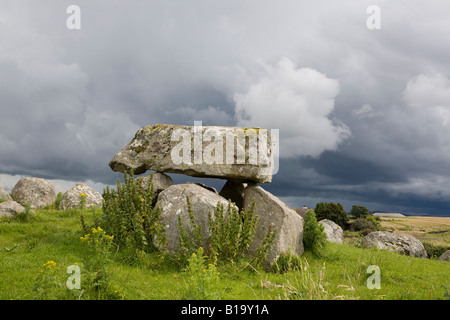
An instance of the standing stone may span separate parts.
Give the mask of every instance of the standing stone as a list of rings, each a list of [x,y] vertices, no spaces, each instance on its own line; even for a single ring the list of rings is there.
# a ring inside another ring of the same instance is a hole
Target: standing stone
[[[276,236],[268,255],[262,265],[269,266],[274,263],[281,254],[291,252],[301,255],[304,251],[303,242],[303,232],[304,220],[298,214],[279,199],[256,184],[249,184],[244,191],[244,208],[248,209],[254,199],[255,202],[255,213],[258,217],[258,221],[256,229],[256,233],[253,241],[249,248],[249,253],[255,256],[269,230],[272,225],[272,230],[276,232]]]
[[[85,208],[89,208],[91,206],[98,207],[102,205],[103,198],[101,194],[94,189],[90,187],[83,183],[77,183],[73,188],[64,193],[61,199],[58,209],[61,210],[71,209],[75,209],[79,208],[80,204],[80,198],[81,194],[85,194]]]
[[[182,223],[188,234],[191,235],[191,227],[189,222],[187,206],[187,196],[189,198],[196,223],[201,226],[203,234],[203,248],[208,248],[210,235],[208,230],[209,226],[208,216],[210,212],[213,213],[218,203],[221,203],[224,207],[224,209],[228,208],[228,201],[219,195],[204,188],[196,184],[181,184],[177,185],[173,185],[163,191],[159,194],[156,206],[160,207],[162,211],[161,222],[166,228],[167,244],[166,251],[171,254],[175,254],[180,251],[179,234],[179,222],[178,217],[181,216]]]
[[[24,207],[28,202],[32,208],[42,208],[46,206],[54,204],[56,195],[55,187],[46,180],[40,178],[26,177],[18,181],[12,190],[12,198]]]
[[[163,173],[158,172],[153,174],[142,176],[136,178],[140,183],[141,186],[145,191],[147,187],[150,180],[150,178],[153,185],[153,189],[155,198],[156,198],[158,194],[173,184],[171,177]]]
[[[379,249],[383,249],[414,257],[427,258],[427,254],[425,249],[423,245],[419,240],[412,236],[407,234],[402,234],[387,232],[379,231],[375,231],[370,233],[364,237],[362,244],[367,247],[375,247]]]
[[[7,201],[13,200],[12,199],[12,198],[9,194],[9,193],[4,190],[3,187],[0,186],[0,202]]]
[[[343,229],[333,221],[327,219],[323,219],[318,222],[324,226],[324,231],[327,237],[327,240],[331,242],[342,244],[343,242]]]
[[[263,183],[271,182],[274,165],[275,135],[269,130],[258,128],[250,128],[207,126],[185,126],[160,124],[140,128],[132,141],[115,155],[109,164],[113,171],[143,173],[147,170],[153,170],[159,172],[177,173],[197,177],[219,178],[237,181],[253,181]]]
[[[235,182],[231,181],[227,181],[219,193],[221,196],[228,200],[230,200],[241,210],[243,209],[244,197],[244,190],[247,185],[246,183]]]
[[[23,206],[16,202],[12,200],[9,201],[0,203],[0,218],[5,217],[14,217],[18,214],[25,212],[25,208]]]

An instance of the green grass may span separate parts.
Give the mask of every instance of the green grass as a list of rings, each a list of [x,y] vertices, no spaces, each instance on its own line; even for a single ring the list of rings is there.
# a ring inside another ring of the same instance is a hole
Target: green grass
[[[450,263],[429,259],[413,258],[382,250],[360,248],[347,244],[341,245],[329,243],[322,256],[318,257],[306,252],[289,271],[282,273],[272,272],[258,268],[253,268],[247,261],[217,266],[218,280],[208,288],[212,296],[222,299],[258,300],[263,299],[392,299],[435,300],[448,298],[450,287]],[[42,298],[33,289],[45,263],[50,260],[57,263],[57,277],[61,285],[50,289],[47,299],[92,299],[83,289],[71,291],[65,287],[65,281],[69,276],[66,272],[67,267],[74,264],[81,265],[81,277],[83,277],[83,259],[86,250],[79,238],[84,235],[81,227],[80,214],[82,212],[88,225],[93,225],[93,215],[91,210],[74,210],[62,211],[46,209],[36,210],[36,214],[21,220],[6,218],[0,219],[0,299],[35,299]],[[107,268],[112,275],[110,280],[116,294],[115,299],[196,299],[195,290],[201,292],[204,288],[199,286],[192,275],[179,265],[176,259],[156,253],[135,255],[133,260],[124,252],[114,252],[112,262]],[[381,270],[381,289],[367,289],[367,268],[371,265],[378,265]]]

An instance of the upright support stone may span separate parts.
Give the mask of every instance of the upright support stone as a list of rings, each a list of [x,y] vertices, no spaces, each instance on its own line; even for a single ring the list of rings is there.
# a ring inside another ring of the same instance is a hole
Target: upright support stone
[[[277,233],[273,244],[266,259],[263,263],[266,267],[272,265],[281,254],[290,252],[301,255],[304,251],[303,242],[303,218],[279,199],[256,184],[249,184],[244,191],[244,207],[248,209],[252,202],[255,201],[255,212],[258,218],[257,228],[253,243],[249,246],[249,253],[255,256],[270,228]]]

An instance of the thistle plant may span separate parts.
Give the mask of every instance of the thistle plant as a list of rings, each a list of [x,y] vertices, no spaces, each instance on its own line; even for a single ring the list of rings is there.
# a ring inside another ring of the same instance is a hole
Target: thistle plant
[[[161,223],[161,209],[153,206],[154,195],[154,191],[151,177],[146,188],[142,188],[140,182],[134,179],[133,172],[129,176],[125,172],[123,184],[118,179],[116,191],[108,187],[104,190],[103,197],[104,199],[102,208],[104,214],[102,218],[101,224],[108,233],[114,236],[114,242],[121,249],[132,249],[129,251],[148,251],[157,250],[158,247],[163,248],[166,244],[165,228]],[[152,242],[156,241],[157,246]]]
[[[209,252],[213,262],[222,261],[234,261],[243,258],[253,239],[256,230],[257,218],[254,213],[255,204],[254,201],[248,210],[244,210],[239,213],[238,209],[229,202],[225,214],[223,205],[219,203],[216,207],[214,212],[209,214],[209,223],[210,239]]]

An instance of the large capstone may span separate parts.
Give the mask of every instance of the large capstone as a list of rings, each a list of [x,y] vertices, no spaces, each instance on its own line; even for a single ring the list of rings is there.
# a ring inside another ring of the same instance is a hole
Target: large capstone
[[[177,173],[197,177],[220,178],[239,182],[252,181],[262,183],[270,183],[274,169],[274,156],[276,135],[269,130],[258,128],[224,127],[216,126],[185,126],[160,124],[140,128],[132,141],[115,155],[109,164],[114,171],[125,172],[143,173],[148,170],[153,170],[159,172]]]

